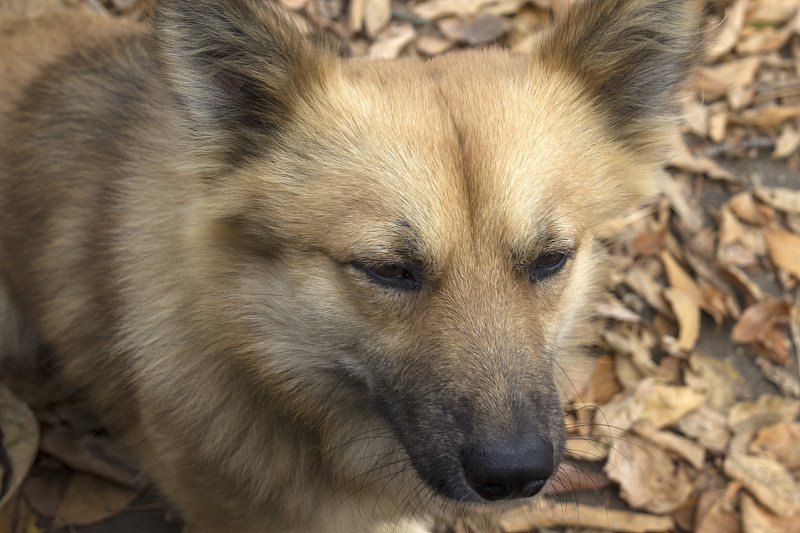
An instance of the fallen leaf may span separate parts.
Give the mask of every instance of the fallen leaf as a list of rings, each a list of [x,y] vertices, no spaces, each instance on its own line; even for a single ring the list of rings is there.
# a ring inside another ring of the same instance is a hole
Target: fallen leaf
[[[399,24],[391,24],[383,31],[378,36],[368,50],[368,56],[375,58],[394,58],[398,57],[403,49],[414,40],[416,33],[413,26],[409,23],[403,23]]]
[[[376,37],[387,25],[391,19],[391,7],[390,0],[367,0],[364,9],[364,20],[363,18],[364,29],[367,35],[372,38]]]
[[[573,463],[565,462],[559,465],[558,469],[546,491],[547,494],[567,493],[582,490],[599,490],[604,487],[610,485],[610,481],[601,473],[591,471]]]
[[[726,412],[737,400],[747,396],[749,392],[746,380],[731,363],[699,352],[694,352],[689,357],[689,368],[684,371],[684,380],[686,384],[698,392],[704,394],[706,399],[705,404],[719,413]]]
[[[790,20],[797,10],[799,6],[797,0],[760,0],[754,3],[753,9],[748,12],[747,22],[752,23],[783,24]]]
[[[780,422],[792,422],[800,413],[800,400],[767,394],[765,394],[755,401],[739,402],[732,407],[728,414],[728,426],[736,433],[744,433],[752,431]]]
[[[706,49],[706,61],[711,62],[731,51],[736,44],[740,33],[744,25],[746,15],[748,6],[748,0],[737,0],[727,11],[726,16],[722,23],[722,27],[716,31],[715,37]]]
[[[785,158],[790,156],[797,152],[800,147],[800,130],[791,124],[787,124],[782,130],[776,141],[775,149],[773,153],[773,157],[778,158]]]
[[[741,533],[741,528],[740,520],[730,496],[730,490],[709,490],[701,493],[698,499],[693,533]]]
[[[0,495],[0,509],[17,497],[17,493],[29,471],[37,454],[39,441],[39,424],[28,406],[14,395],[4,386],[0,383],[0,428],[2,428],[2,439],[0,443],[7,458],[10,471],[5,473],[2,487],[3,491]]]
[[[699,82],[702,93],[709,100],[713,100],[724,95],[734,88],[740,88],[752,83],[761,62],[759,57],[748,57],[740,59],[735,59],[701,69]]]
[[[673,152],[668,164],[677,169],[694,174],[702,174],[706,175],[710,178],[724,181],[733,182],[737,181],[733,174],[726,170],[712,159],[707,157],[699,157],[694,155],[685,145],[682,145]]]
[[[778,387],[779,391],[785,395],[794,398],[800,398],[800,376],[792,369],[788,369],[781,365],[777,365],[762,357],[757,357],[755,362],[765,377]]]
[[[657,430],[649,420],[635,424],[634,429],[635,433],[660,446],[665,450],[671,452],[685,460],[696,469],[701,469],[705,461],[706,451],[704,447],[670,431]]]
[[[680,290],[693,300],[699,305],[703,298],[702,291],[696,282],[676,260],[670,253],[665,250],[659,256],[663,264],[670,286]]]
[[[562,504],[539,498],[532,507],[524,507],[503,513],[500,519],[503,530],[507,533],[526,533],[539,528],[550,528],[560,526],[607,530],[623,533],[667,532],[673,530],[674,524],[670,517],[613,509],[604,506],[600,507],[581,504]]]
[[[594,359],[593,364],[589,378],[579,396],[582,401],[588,404],[602,405],[606,403],[613,397],[620,392],[620,384],[615,380],[614,367],[614,358],[608,355],[603,355]]]
[[[134,499],[138,495],[138,491],[116,484],[90,474],[78,472],[70,477],[69,484],[61,502],[56,518],[54,527],[57,529],[64,526],[76,526],[92,524],[113,516],[125,509]]]
[[[143,480],[139,477],[134,461],[125,450],[120,447],[119,443],[108,438],[92,435],[77,435],[65,427],[53,427],[45,430],[42,436],[41,445],[42,450],[75,470],[93,474],[128,487],[143,488]]]
[[[758,264],[758,257],[765,253],[766,246],[764,242],[764,236],[762,232],[740,223],[728,206],[722,206],[719,215],[719,230],[717,256],[721,262],[741,267],[750,267]]]
[[[472,46],[486,45],[496,41],[510,30],[512,24],[502,16],[491,13],[483,13],[473,20],[467,21],[462,21],[461,36],[461,40]]]
[[[786,106],[775,105],[757,109],[747,109],[735,115],[731,118],[738,123],[756,126],[760,128],[770,128],[775,127],[784,122],[790,120],[800,117],[800,106]]]
[[[757,341],[763,337],[771,326],[775,324],[787,322],[789,318],[791,309],[791,305],[788,301],[774,299],[755,303],[745,309],[733,328],[732,333],[732,339],[738,343],[752,343]]]
[[[697,409],[687,414],[680,419],[677,423],[677,427],[680,432],[696,440],[704,447],[715,452],[720,453],[725,451],[732,435],[727,429],[726,418],[722,413],[715,411],[706,405],[702,405]]]
[[[771,458],[790,470],[800,469],[800,422],[782,422],[763,428],[757,433],[756,438],[750,443],[749,452]]]
[[[679,335],[677,341],[677,346],[684,351],[689,351],[694,348],[700,333],[700,323],[701,317],[700,308],[696,299],[682,290],[671,287],[664,290],[664,298],[670,303],[679,325]]]
[[[789,516],[797,511],[798,495],[793,477],[784,467],[775,461],[766,457],[752,456],[734,452],[726,457],[723,464],[723,471],[731,478],[741,481],[744,487],[767,508],[781,516]]]
[[[609,451],[609,455],[604,471],[609,478],[619,484],[621,497],[634,508],[661,514],[669,513],[684,504],[691,494],[693,489],[685,466],[680,462],[676,462],[664,449],[650,441],[628,437],[616,440]]]
[[[24,497],[33,510],[40,515],[46,517],[51,518],[56,515],[62,498],[62,483],[54,479],[43,477],[33,477],[27,479],[24,484],[22,489]]]
[[[753,191],[754,195],[760,200],[777,210],[789,213],[800,214],[800,190],[776,187],[775,188],[763,187],[756,187]]]
[[[795,278],[800,279],[800,236],[792,233],[775,230],[765,232],[765,237],[770,258],[776,266],[793,275]]]
[[[705,401],[705,395],[685,386],[676,386],[659,383],[654,383],[648,394],[643,395],[645,403],[637,419],[652,422],[655,428],[661,428],[672,425],[682,418],[683,416],[699,407]]]
[[[418,51],[428,56],[434,56],[445,52],[454,46],[453,42],[449,40],[426,34],[422,34],[416,39],[415,46]]]
[[[795,533],[800,530],[800,513],[796,512],[788,516],[782,517],[771,512],[768,508],[761,504],[754,498],[746,494],[742,494],[740,500],[740,505],[743,525],[745,533]]]
[[[775,216],[774,209],[764,204],[755,201],[751,192],[747,191],[743,191],[733,196],[726,204],[736,216],[738,218],[750,224],[764,226],[772,222]]]

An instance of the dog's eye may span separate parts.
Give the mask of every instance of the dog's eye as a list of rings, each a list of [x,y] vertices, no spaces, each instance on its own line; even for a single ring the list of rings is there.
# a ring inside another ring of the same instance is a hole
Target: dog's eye
[[[415,270],[407,268],[403,266],[394,264],[358,264],[354,265],[368,275],[371,280],[387,287],[400,290],[409,291],[418,290],[421,285],[420,276]]]
[[[532,282],[536,282],[551,276],[555,274],[561,270],[569,257],[569,254],[562,252],[548,252],[542,254],[536,258],[530,268],[529,277]]]

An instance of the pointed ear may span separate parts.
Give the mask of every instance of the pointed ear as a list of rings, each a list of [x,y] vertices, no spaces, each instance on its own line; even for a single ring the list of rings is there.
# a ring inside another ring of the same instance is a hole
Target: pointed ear
[[[646,157],[659,157],[665,129],[675,120],[676,112],[675,100],[681,86],[702,57],[701,40],[703,20],[703,0],[579,0],[566,16],[540,41],[538,60],[548,68],[564,72],[590,100],[604,119],[610,136],[626,143]]]
[[[248,0],[160,0],[157,4],[154,23],[159,55],[169,82],[179,102],[187,109],[195,136],[222,151],[225,158],[233,163],[261,153],[268,142],[291,118],[295,106],[319,86],[337,63],[335,46],[306,36],[276,7],[267,2]]]

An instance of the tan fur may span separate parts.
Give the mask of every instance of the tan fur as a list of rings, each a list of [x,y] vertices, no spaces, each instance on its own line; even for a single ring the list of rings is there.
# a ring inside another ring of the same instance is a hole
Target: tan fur
[[[696,53],[699,1],[599,0],[587,3],[541,38],[532,55],[512,56],[500,50],[468,51],[425,61],[338,60],[334,47],[302,37],[277,11],[247,0],[162,0],[152,34],[105,19],[79,39],[68,25],[37,52],[31,44],[58,25],[52,19],[2,26],[17,52],[2,64],[3,72],[24,72],[0,81],[0,101],[13,103],[0,124],[0,270],[7,294],[0,301],[0,330],[19,351],[34,337],[52,352],[66,383],[87,395],[93,408],[136,450],[150,475],[198,532],[359,532],[421,528],[432,516],[486,509],[497,512],[525,501],[487,502],[465,480],[462,463],[473,450],[512,449],[533,438],[557,464],[565,441],[558,393],[570,387],[587,339],[592,297],[601,281],[602,251],[592,235],[598,224],[655,195],[674,96]],[[569,256],[562,269],[540,279],[531,275],[532,264],[560,252]],[[375,271],[407,273],[400,288],[375,278]]]

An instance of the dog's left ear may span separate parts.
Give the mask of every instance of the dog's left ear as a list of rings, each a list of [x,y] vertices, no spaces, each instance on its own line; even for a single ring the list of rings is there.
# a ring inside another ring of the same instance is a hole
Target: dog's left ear
[[[665,131],[676,115],[675,100],[681,86],[702,57],[701,36],[704,17],[702,0],[577,0],[576,5],[541,39],[537,59],[549,69],[563,72],[591,102],[603,118],[609,135],[637,151],[639,156],[654,161],[663,156]]]
[[[282,11],[270,3],[252,0],[157,0],[156,5],[155,32],[159,55],[168,81],[177,100],[188,111],[189,125],[208,153],[217,153],[232,163],[260,153],[292,119],[296,106],[321,87],[327,76],[338,63],[335,45],[304,35]]]

